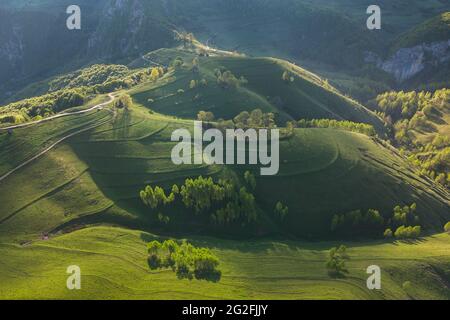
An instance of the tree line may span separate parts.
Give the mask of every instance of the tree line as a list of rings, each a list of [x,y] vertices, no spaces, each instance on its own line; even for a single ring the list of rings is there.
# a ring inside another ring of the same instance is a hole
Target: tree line
[[[148,257],[148,264],[151,269],[159,269],[168,268],[173,270],[179,278],[198,279],[204,279],[214,281],[220,280],[221,272],[217,269],[219,265],[219,260],[209,249],[196,247],[186,241],[182,241],[181,244],[171,239],[163,242],[155,241],[149,242],[147,245]]]

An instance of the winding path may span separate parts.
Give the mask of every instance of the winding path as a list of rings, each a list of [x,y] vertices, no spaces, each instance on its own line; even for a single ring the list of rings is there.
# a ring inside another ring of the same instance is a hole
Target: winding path
[[[0,178],[0,182],[7,178],[9,176],[48,152],[61,143],[70,138],[81,133],[91,130],[102,125],[110,121],[109,119],[72,133],[60,139],[36,155],[22,163],[2,176]],[[115,97],[113,93],[108,94],[110,99],[109,101],[99,104],[91,108],[81,111],[70,113],[61,114],[56,116],[43,119],[46,121],[50,121],[50,120],[64,116],[75,115],[81,114],[97,109],[99,109],[114,101]],[[25,124],[27,125],[34,125],[45,121],[41,121],[37,121]],[[15,126],[15,128],[25,127],[25,125]],[[5,130],[5,128],[2,129]]]
[[[92,107],[88,109],[83,110],[74,112],[67,112],[48,117],[41,120],[30,122],[25,123],[7,127],[0,127],[0,131],[3,131],[15,129],[26,127],[53,120],[59,118],[67,116],[83,114],[97,109],[100,109],[105,106],[112,102],[115,98],[114,94],[112,93],[108,93],[109,100],[107,101],[99,104]]]

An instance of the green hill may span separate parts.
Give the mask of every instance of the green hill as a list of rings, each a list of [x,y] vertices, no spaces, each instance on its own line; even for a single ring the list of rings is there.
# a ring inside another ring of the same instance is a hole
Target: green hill
[[[384,133],[383,123],[377,116],[356,102],[344,96],[318,76],[286,61],[272,58],[251,58],[237,55],[225,57],[210,50],[212,56],[198,58],[198,72],[193,72],[192,60],[197,57],[193,52],[184,50],[163,49],[147,55],[148,60],[168,66],[177,56],[183,60],[184,65],[175,71],[166,76],[164,80],[157,84],[145,84],[131,91],[133,98],[136,102],[157,112],[184,118],[195,118],[200,110],[213,112],[216,118],[231,119],[244,110],[250,111],[259,107],[262,111],[277,113],[279,120],[279,124],[284,124],[288,120],[329,118],[333,119],[367,123],[373,125],[380,134]],[[238,78],[243,77],[248,82],[235,88],[224,89],[217,85],[217,78],[215,74],[218,69],[230,71]],[[282,79],[284,71],[293,77],[293,82],[288,83]],[[192,90],[190,84],[192,80],[199,82]],[[206,85],[201,84],[201,80],[206,80]]]
[[[157,211],[144,207],[139,197],[139,191],[149,184],[170,188],[174,183],[181,184],[187,177],[208,176],[218,178],[237,177],[241,185],[244,171],[248,169],[258,175],[260,167],[209,166],[205,165],[175,166],[169,157],[174,143],[169,141],[173,130],[184,127],[192,130],[192,120],[181,120],[149,112],[136,104],[131,110],[119,110],[114,114],[105,110],[92,112],[82,116],[70,116],[22,129],[16,129],[12,136],[4,132],[0,136],[2,165],[0,175],[5,174],[41,150],[70,133],[78,133],[31,163],[0,181],[1,197],[0,234],[19,240],[29,239],[62,227],[93,222],[105,222],[151,230],[160,229],[156,219]],[[217,233],[232,235],[283,234],[318,238],[329,237],[332,215],[359,209],[377,209],[388,218],[394,206],[416,202],[422,225],[429,230],[440,229],[448,217],[449,193],[424,177],[420,177],[393,149],[386,148],[380,141],[360,134],[330,129],[296,129],[294,136],[281,141],[279,175],[272,177],[257,177],[256,200],[260,217],[257,224],[243,228],[231,228],[215,227],[202,218],[197,218],[178,205],[167,209],[173,220],[166,229],[176,232]],[[273,216],[273,209],[279,200],[288,205],[291,212],[283,223]],[[91,126],[91,130],[79,132]],[[54,133],[48,135],[50,128]]]
[[[251,58],[236,54],[210,50],[199,44],[192,49],[163,49],[146,55],[129,65],[147,76],[122,87],[114,96],[130,95],[132,102],[125,107],[116,102],[84,113],[70,114],[108,100],[96,90],[82,107],[65,109],[66,115],[11,130],[0,129],[0,282],[0,298],[33,298],[192,299],[245,298],[406,299],[444,299],[449,297],[448,254],[448,234],[436,235],[450,219],[450,195],[447,189],[423,175],[393,147],[383,140],[387,133],[383,121],[363,106],[344,96],[319,77],[295,65],[274,58]],[[290,120],[327,118],[370,124],[377,130],[377,136],[329,128],[295,128],[280,140],[280,172],[274,176],[259,176],[259,166],[209,165],[204,164],[176,166],[171,159],[173,130],[184,128],[193,131],[193,121],[201,110],[213,112],[217,118],[231,119],[241,112],[256,109],[274,113],[280,127]],[[216,204],[204,213],[196,213],[178,198],[164,206],[150,208],[140,199],[140,191],[149,185],[169,191],[175,183],[180,187],[187,178],[210,177],[217,183],[221,180],[233,181],[238,191],[244,186],[254,197],[255,220],[245,224],[239,219],[223,224],[214,223],[211,217]],[[342,278],[333,278],[328,275],[325,265],[330,248],[341,244],[332,229],[333,217],[357,210],[377,209],[386,222],[375,236],[380,237],[385,226],[390,226],[394,206],[409,206],[416,202],[417,223],[423,227],[422,239],[406,241],[367,241],[363,227],[356,223],[347,245],[351,259],[348,263],[349,275]],[[163,237],[187,238],[196,245],[210,248],[220,259],[221,281],[181,280],[170,270],[150,270],[144,243]],[[58,78],[53,83],[56,89],[76,89],[85,84],[106,86],[111,71],[120,83],[137,74],[122,67],[103,67],[99,78],[88,69]],[[83,271],[83,288],[89,289],[71,293],[65,289],[66,267],[72,264],[80,265]],[[366,290],[366,269],[371,263],[383,267],[383,292]],[[162,67],[165,74],[151,80],[150,65]],[[290,209],[283,219],[275,209],[279,202]],[[256,184],[254,190],[245,178],[246,170],[255,176]],[[161,223],[160,216],[170,217],[168,224]]]
[[[394,47],[391,51],[394,52],[401,48],[408,48],[413,47],[417,45],[443,41],[448,41],[450,38],[450,12],[445,12],[422,23],[416,27],[401,35],[396,39]]]
[[[7,299],[186,299],[285,299],[289,300],[300,299],[448,299],[450,293],[448,272],[450,245],[448,234],[434,235],[414,244],[402,243],[347,243],[350,258],[348,266],[351,276],[340,279],[329,278],[325,266],[326,258],[333,243],[313,243],[294,241],[241,241],[219,240],[212,238],[189,238],[196,245],[207,245],[220,259],[221,281],[215,282],[177,279],[171,270],[150,270],[147,265],[146,242],[159,237],[145,232],[105,227],[94,227],[55,237],[49,241],[39,241],[21,246],[7,241],[0,244],[0,253],[2,257],[0,297]],[[382,267],[382,290],[368,290],[366,286],[366,268],[373,264]],[[81,290],[67,290],[65,284],[67,279],[66,268],[74,264],[79,265],[82,273]]]

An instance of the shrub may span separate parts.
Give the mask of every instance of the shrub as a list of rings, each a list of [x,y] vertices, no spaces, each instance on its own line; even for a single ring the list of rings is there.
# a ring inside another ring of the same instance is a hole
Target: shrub
[[[400,226],[395,232],[394,234],[396,238],[401,239],[416,239],[420,237],[421,232],[421,228],[420,226],[416,226],[412,227],[412,226],[407,227],[405,226]]]
[[[154,240],[147,245],[149,253],[148,261],[150,268],[154,269],[159,268],[170,268],[181,278],[192,278],[194,275],[196,279],[218,280],[220,277],[220,271],[216,269],[219,265],[219,260],[209,249],[203,248],[198,248],[187,242],[183,242],[180,246],[175,240],[167,240],[162,243]]]
[[[289,211],[289,208],[281,203],[282,202],[277,202],[277,203],[274,210],[275,215],[281,220],[284,220],[287,215]]]
[[[343,276],[343,274],[348,273],[348,271],[345,265],[346,260],[349,260],[349,256],[346,252],[346,248],[343,244],[341,246],[333,248],[330,250],[327,262],[326,263],[326,267],[330,276]]]
[[[450,235],[450,221],[448,223],[447,221],[447,225],[446,223],[444,227],[445,232],[449,233]]]
[[[383,233],[384,238],[389,239],[391,239],[393,237],[393,233],[391,229],[389,229],[389,228],[385,230],[384,235]]]

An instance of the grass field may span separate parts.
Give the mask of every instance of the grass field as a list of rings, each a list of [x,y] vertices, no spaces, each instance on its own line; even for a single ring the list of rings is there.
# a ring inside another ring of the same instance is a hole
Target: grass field
[[[284,299],[449,299],[450,237],[445,234],[435,235],[450,218],[448,191],[417,173],[397,151],[379,138],[333,129],[295,129],[293,136],[280,141],[280,174],[272,177],[258,177],[259,166],[174,165],[170,156],[174,143],[170,141],[172,131],[181,128],[193,129],[193,120],[199,110],[213,111],[217,117],[231,118],[243,110],[261,109],[276,113],[280,124],[285,120],[301,118],[325,118],[346,119],[374,124],[381,138],[385,130],[380,119],[362,106],[343,96],[310,73],[280,60],[237,57],[213,57],[200,61],[200,74],[194,75],[190,68],[191,52],[175,51],[169,55],[182,54],[187,64],[179,70],[170,72],[156,82],[142,84],[128,91],[135,104],[128,109],[114,109],[110,107],[77,116],[70,116],[14,130],[12,134],[0,133],[0,177],[67,135],[76,134],[0,181],[0,298],[183,299],[251,298]],[[168,189],[190,177],[204,176],[233,178],[242,186],[244,170],[251,170],[258,178],[255,193],[259,219],[252,227],[231,226],[217,227],[177,203],[162,210],[171,216],[171,224],[162,227],[156,220],[157,211],[144,206],[138,194],[146,185],[158,185]],[[426,236],[415,242],[347,242],[351,259],[348,263],[350,274],[345,278],[335,279],[327,275],[325,265],[328,249],[341,243],[323,241],[329,237],[332,215],[358,209],[376,208],[387,218],[395,205],[407,205],[417,202],[417,208]],[[179,280],[172,271],[151,271],[147,265],[145,244],[158,235],[186,238],[198,246],[211,248],[221,260],[222,278],[217,282]],[[213,73],[220,65],[247,79],[249,83],[230,91],[218,88]],[[66,267],[73,264],[79,265],[83,273],[83,290],[71,293],[65,288]],[[369,291],[366,287],[366,268],[373,263],[383,269],[383,291]],[[289,214],[283,223],[276,219],[272,211],[279,200],[290,206]],[[190,90],[188,84],[193,77],[207,77],[208,87]],[[290,86],[282,82],[281,75],[288,68],[297,78]],[[283,106],[271,102],[277,93],[284,102]],[[152,59],[167,55],[164,50],[156,52]],[[50,241],[40,241],[44,234],[50,234]],[[412,282],[405,290],[403,283]]]
[[[348,243],[350,259],[348,263],[349,274],[346,278],[334,279],[328,276],[325,267],[327,251],[336,243],[314,243],[274,241],[267,240],[239,242],[204,238],[188,239],[195,244],[209,247],[221,260],[220,268],[222,275],[219,283],[195,280],[179,280],[171,270],[151,271],[147,266],[145,242],[158,237],[144,232],[108,227],[92,227],[56,237],[48,241],[39,241],[22,246],[3,242],[0,246],[0,253],[2,257],[0,279],[0,298],[91,299],[447,299],[449,295],[450,240],[447,234],[436,235],[411,244],[401,243]],[[366,286],[366,267],[374,264],[380,266],[382,271],[382,290],[369,291]],[[81,290],[68,291],[66,287],[66,270],[69,265],[78,265],[81,269]],[[412,284],[404,290],[403,284],[408,281]]]

